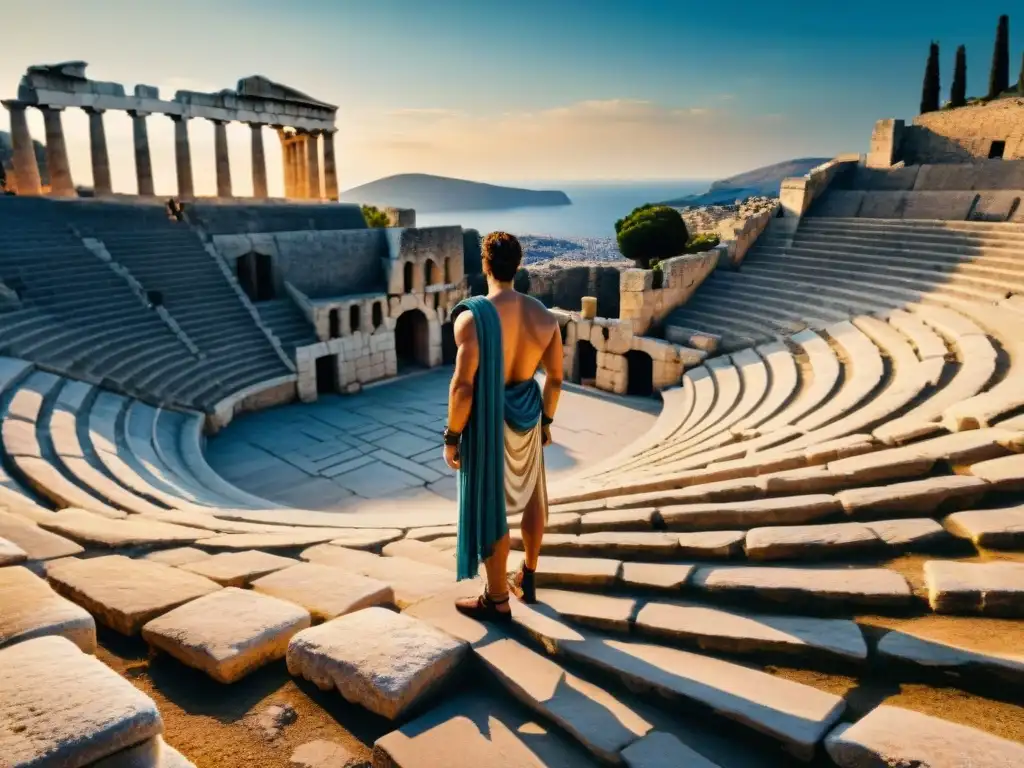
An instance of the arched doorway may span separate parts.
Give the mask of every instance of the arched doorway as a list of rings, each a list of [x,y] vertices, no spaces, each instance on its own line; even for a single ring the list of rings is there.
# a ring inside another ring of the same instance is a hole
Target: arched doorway
[[[441,328],[442,361],[444,365],[449,365],[454,364],[457,351],[457,346],[455,340],[453,323],[451,321],[444,323]]]
[[[378,301],[373,303],[372,308],[372,324],[374,329],[379,328],[383,322],[383,311],[381,302]]]
[[[243,255],[236,260],[236,276],[243,290],[252,301],[266,301],[276,298],[273,275],[273,261],[269,255],[255,252],[250,252]]]
[[[576,348],[576,363],[575,365],[577,373],[576,380],[581,383],[591,382],[596,379],[597,367],[597,352],[593,345],[588,341],[577,341]]]
[[[403,269],[403,293],[410,293],[413,291],[414,275],[414,267],[412,262],[406,262]]]
[[[649,354],[636,350],[630,350],[625,354],[627,365],[627,395],[651,396],[653,392],[653,361]]]
[[[332,309],[329,313],[329,338],[333,339],[341,337],[341,331],[339,311],[338,309]]]
[[[404,311],[398,318],[395,327],[395,339],[396,355],[399,368],[414,366],[429,367],[429,334],[427,318],[423,312],[418,309]]]
[[[356,304],[352,304],[349,309],[349,317],[350,331],[353,333],[360,331],[361,307]]]
[[[338,392],[338,372],[337,355],[327,355],[316,359],[315,364],[317,388],[318,394],[328,394]]]

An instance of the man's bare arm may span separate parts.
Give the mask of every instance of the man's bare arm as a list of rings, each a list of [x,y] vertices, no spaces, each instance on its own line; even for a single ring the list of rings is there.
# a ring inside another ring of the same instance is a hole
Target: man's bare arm
[[[560,329],[556,323],[550,340],[543,354],[541,363],[545,373],[545,382],[543,390],[543,414],[553,419],[556,411],[563,379],[563,348]]]
[[[464,312],[456,318],[453,331],[457,348],[454,373],[450,385],[448,416],[448,428],[453,432],[462,432],[468,422],[472,407],[474,387],[474,379],[479,363],[479,348],[472,313]]]

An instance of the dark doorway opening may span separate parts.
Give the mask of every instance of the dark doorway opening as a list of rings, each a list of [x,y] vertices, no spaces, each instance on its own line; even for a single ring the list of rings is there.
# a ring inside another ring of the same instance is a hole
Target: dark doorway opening
[[[596,379],[597,367],[597,352],[593,345],[588,341],[578,341],[576,345],[576,360],[577,380],[581,383],[592,383]]]
[[[399,368],[414,366],[429,367],[429,335],[427,319],[423,312],[417,309],[405,311],[398,319],[395,328],[395,338],[396,354]]]
[[[406,262],[404,266],[403,277],[403,292],[410,293],[413,291],[414,274],[414,265],[410,262]]]
[[[318,394],[328,394],[338,392],[337,359],[337,355],[328,355],[315,359],[316,368],[317,390]]]
[[[446,365],[454,364],[457,351],[457,347],[454,335],[454,327],[452,322],[442,323],[441,330],[442,362]]]
[[[374,329],[379,328],[383,322],[383,314],[381,302],[374,302],[372,309],[372,322]]]
[[[350,331],[353,333],[360,331],[361,309],[360,305],[351,305],[349,309]]]
[[[992,141],[988,155],[989,159],[1002,159],[1005,151],[1005,141]]]
[[[653,392],[653,361],[649,354],[636,350],[630,350],[625,355],[627,363],[627,395],[651,396]]]
[[[340,324],[339,310],[334,309],[329,312],[329,336],[331,339],[340,337],[341,333]]]
[[[243,290],[252,301],[267,301],[275,298],[275,292],[273,276],[273,265],[272,258],[265,254],[250,252],[236,259],[236,276]]]

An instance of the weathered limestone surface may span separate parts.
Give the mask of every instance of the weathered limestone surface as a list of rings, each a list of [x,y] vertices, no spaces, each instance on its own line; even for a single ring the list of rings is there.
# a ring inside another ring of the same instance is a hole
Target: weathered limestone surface
[[[64,509],[54,514],[52,521],[41,522],[42,527],[62,534],[75,541],[92,546],[115,548],[143,545],[167,545],[177,543],[192,543],[208,535],[209,531],[155,521],[130,518],[119,520],[77,509]]]
[[[25,552],[29,560],[47,560],[79,554],[84,550],[81,546],[56,534],[47,531],[31,521],[12,513],[0,510],[0,536],[16,545]]]
[[[542,555],[539,559],[535,579],[538,586],[574,585],[585,586],[607,586],[615,584],[623,562],[617,560],[587,557],[562,557]]]
[[[414,603],[450,588],[455,582],[455,574],[451,571],[400,557],[384,557],[365,552],[343,548],[328,544],[322,544],[305,550],[300,554],[303,560],[347,570],[388,584],[393,589],[396,605],[403,610]]]
[[[44,635],[60,635],[73,642],[86,653],[94,653],[96,649],[96,629],[94,620],[88,612],[54,592],[45,581],[23,567],[0,568],[0,648]]]
[[[220,585],[204,577],[161,564],[143,560],[133,560],[117,554],[84,560],[70,558],[51,564],[47,571],[47,577],[57,591],[90,612],[104,624],[125,635],[135,635],[146,622],[182,604],[220,589]]]
[[[880,705],[852,725],[845,724],[835,729],[826,739],[825,746],[830,757],[842,768],[863,768],[867,766],[918,766],[932,768],[964,768],[968,766],[1008,767],[1024,764],[1024,745],[999,738],[969,727],[895,706]]]
[[[325,740],[315,740],[301,745],[294,750],[289,760],[289,765],[295,768],[364,768],[368,764],[356,758],[342,745]]]
[[[399,540],[383,546],[382,555],[392,557],[401,557],[441,568],[452,570],[456,569],[456,561],[453,551],[442,551],[427,542],[410,538]]]
[[[85,653],[64,637],[41,637],[0,650],[0,752],[7,766],[61,766],[65,768],[81,768],[126,748],[161,735],[163,728],[161,717],[151,699],[93,656]]]
[[[747,533],[745,547],[747,557],[752,560],[811,559],[827,557],[840,557],[879,549],[882,545],[881,539],[865,525],[856,523],[838,523],[806,526],[788,526],[753,529]]]
[[[6,538],[0,537],[0,567],[19,564],[25,562],[28,558],[27,552]]]
[[[948,531],[957,536],[968,539],[978,546],[996,549],[1013,549],[1024,548],[1024,505],[1015,507],[996,509],[961,511],[948,516],[944,519],[943,524]]]
[[[757,526],[795,524],[811,522],[842,510],[838,502],[832,495],[815,494],[811,495],[761,499],[749,501],[718,504],[696,504],[661,507],[658,512],[670,530],[686,531],[716,529],[749,529]]]
[[[300,529],[296,528],[284,533],[265,533],[229,534],[199,539],[196,544],[209,549],[238,550],[293,549],[317,544],[328,541],[338,536],[340,530],[317,528]]]
[[[689,768],[719,768],[718,764],[714,763],[692,749],[670,733],[659,731],[654,731],[624,749],[621,754],[627,768],[678,768],[682,766]]]
[[[150,645],[168,653],[187,665],[201,670],[220,683],[232,683],[265,664],[284,657],[290,640],[297,632],[310,626],[310,615],[305,609],[288,602],[250,591],[229,587],[185,604],[147,623],[142,629],[142,636]]]
[[[333,545],[355,549],[379,552],[384,545],[402,538],[403,532],[399,529],[355,529],[339,532],[339,536],[329,542]]]
[[[743,531],[708,531],[702,532],[677,534],[678,546],[677,554],[684,557],[707,558],[729,558],[738,554],[742,551],[745,535]]]
[[[236,552],[225,552],[209,557],[181,564],[179,568],[204,576],[226,587],[246,587],[254,580],[273,572],[296,565],[298,561],[293,559],[255,550]]]
[[[933,514],[943,504],[957,504],[961,506],[972,506],[979,501],[987,489],[984,481],[976,477],[958,476],[936,477],[885,486],[857,488],[841,491],[836,495],[847,514],[862,519],[876,516],[909,515]]]
[[[1024,490],[1024,453],[1021,453],[978,463],[971,466],[969,470],[972,476],[991,484],[1002,491],[1015,492]]]
[[[292,640],[286,653],[289,673],[308,679],[325,691],[336,687],[344,698],[389,719],[395,720],[423,697],[442,684],[466,653],[468,645],[449,636],[422,621],[380,607],[371,607],[298,633]]]
[[[404,768],[520,768],[596,768],[600,764],[572,739],[551,728],[547,723],[524,716],[524,708],[512,705],[507,696],[476,692],[443,701],[426,713],[377,740],[374,746],[374,764]]]
[[[561,615],[571,620],[605,629],[628,632],[639,602],[632,598],[564,590],[540,589],[537,593],[538,601],[552,608]]]
[[[677,537],[667,533],[649,531],[647,532],[596,532],[577,535],[567,534],[546,534],[542,542],[542,552],[554,554],[592,554],[616,557],[628,557],[638,555],[668,556],[676,553],[679,545]]]
[[[687,603],[649,602],[641,608],[636,619],[637,629],[654,635],[693,643],[703,649],[736,653],[775,651],[799,655],[815,653],[859,662],[867,658],[867,647],[857,623],[847,620],[750,614]]]
[[[592,753],[604,760],[615,761],[620,750],[652,731],[653,725],[602,689],[568,673],[554,661],[507,637],[476,648],[477,655],[517,699],[555,722],[574,736]]]
[[[623,562],[621,569],[621,578],[623,583],[631,586],[656,589],[678,590],[688,583],[695,569],[695,565],[678,563],[653,563]]]
[[[196,766],[175,749],[167,744],[162,737],[155,737],[142,743],[116,753],[89,766],[89,768],[196,768]]]
[[[980,673],[1000,678],[1015,684],[1024,684],[1024,654],[1009,655],[992,653],[983,650],[950,644],[945,640],[933,640],[924,635],[913,634],[912,628],[889,631],[878,643],[877,652],[881,658],[912,664],[962,675],[976,675]]]
[[[172,566],[179,566],[189,563],[194,563],[212,557],[210,554],[198,549],[191,547],[181,547],[165,550],[161,550],[144,555],[141,559]]]
[[[995,616],[1024,616],[1024,563],[1004,562],[972,563],[933,560],[925,563],[924,572],[931,607],[938,613],[976,613]]]
[[[634,509],[600,511],[582,515],[579,521],[581,532],[596,531],[643,531],[653,528],[653,521],[656,509],[654,507]]]
[[[948,532],[935,520],[928,518],[907,518],[909,519],[873,521],[868,522],[864,525],[877,535],[886,545],[902,551],[909,550],[924,550],[943,545],[953,540]]]
[[[898,573],[884,568],[835,569],[767,567],[723,567],[700,568],[691,581],[699,590],[712,593],[732,593],[759,597],[776,602],[786,602],[792,600],[807,600],[877,606],[907,606],[912,600],[912,592],[904,577]]]
[[[252,583],[252,588],[258,592],[276,597],[302,606],[311,613],[315,622],[325,621],[372,606],[386,606],[394,603],[393,589],[386,583],[334,567],[312,563],[300,563],[258,579]]]

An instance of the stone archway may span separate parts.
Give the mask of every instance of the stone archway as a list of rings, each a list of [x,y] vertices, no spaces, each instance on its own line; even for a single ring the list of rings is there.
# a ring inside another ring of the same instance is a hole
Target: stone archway
[[[653,360],[648,353],[637,350],[630,350],[625,354],[627,366],[627,387],[626,394],[642,396],[653,396]]]
[[[273,271],[273,261],[271,256],[256,252],[249,252],[236,259],[236,276],[243,290],[251,301],[266,301],[274,299],[276,295]]]
[[[403,268],[403,293],[409,293],[413,292],[414,286],[414,266],[412,262],[406,262]]]
[[[420,309],[410,309],[402,313],[397,319],[395,329],[395,347],[399,368],[412,366],[429,367],[430,363],[429,350],[429,330],[427,316]]]
[[[588,341],[581,340],[576,343],[576,375],[575,380],[580,383],[592,382],[596,379],[597,369],[597,352],[594,346]]]

